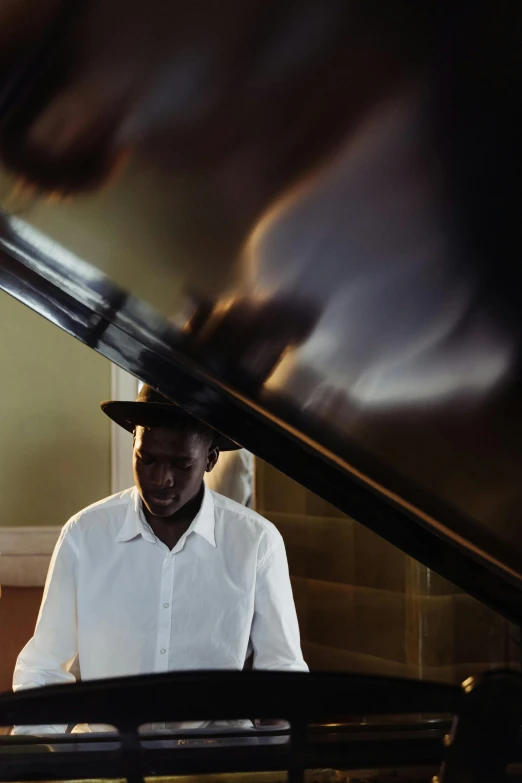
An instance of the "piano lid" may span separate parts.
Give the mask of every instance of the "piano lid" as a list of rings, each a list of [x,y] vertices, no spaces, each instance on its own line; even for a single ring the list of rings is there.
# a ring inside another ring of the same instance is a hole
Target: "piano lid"
[[[392,542],[400,548],[518,623],[522,617],[522,537],[519,533],[522,463],[522,400],[520,390],[520,264],[518,259],[520,190],[520,7],[515,1],[431,3],[377,2],[224,0],[195,4],[94,0],[65,4],[27,0],[2,10],[0,156],[3,162],[0,287]],[[32,3],[43,17],[33,25]]]

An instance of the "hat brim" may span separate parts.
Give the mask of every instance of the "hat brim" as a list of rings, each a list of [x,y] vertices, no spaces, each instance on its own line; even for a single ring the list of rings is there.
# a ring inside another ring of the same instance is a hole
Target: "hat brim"
[[[156,427],[169,427],[170,421],[174,427],[177,417],[187,415],[182,408],[172,404],[165,403],[122,401],[104,401],[100,405],[103,412],[114,422],[129,432],[133,432],[136,426]],[[216,432],[215,446],[221,451],[239,450],[241,447],[233,441]]]

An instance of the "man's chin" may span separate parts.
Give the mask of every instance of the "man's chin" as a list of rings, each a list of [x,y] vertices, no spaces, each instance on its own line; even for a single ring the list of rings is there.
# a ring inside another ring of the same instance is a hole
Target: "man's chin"
[[[151,501],[147,501],[146,506],[148,510],[154,517],[163,518],[167,518],[172,516],[179,510],[180,506],[179,501],[174,501],[167,505],[160,505],[155,503]]]

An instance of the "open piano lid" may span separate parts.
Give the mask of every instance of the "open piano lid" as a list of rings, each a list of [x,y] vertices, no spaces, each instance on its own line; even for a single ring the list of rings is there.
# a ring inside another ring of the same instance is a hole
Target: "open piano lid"
[[[517,235],[519,218],[520,121],[513,104],[519,101],[521,69],[514,66],[520,11],[506,1],[502,26],[486,3],[417,4],[377,3],[370,16],[357,4],[327,0],[277,4],[289,27],[273,24],[271,4],[225,2],[216,29],[187,27],[194,35],[194,60],[171,57],[185,39],[164,34],[174,4],[147,4],[148,26],[143,26],[141,5],[126,1],[126,30],[114,24],[123,12],[118,1],[69,4],[70,16],[54,11],[17,51],[16,35],[3,50],[4,89],[0,115],[0,155],[4,162],[0,287],[414,557],[517,623],[522,619],[522,538],[519,534],[522,463],[522,402],[520,391],[520,282]],[[133,162],[111,187],[61,203],[13,201],[13,170],[41,189],[68,193],[103,180],[119,153],[133,146]],[[142,92],[110,104],[105,100],[118,88],[111,75],[140,69]],[[264,13],[264,35],[244,51],[227,16],[251,7],[239,21],[252,33]],[[137,39],[154,58],[125,60]],[[228,78],[242,66],[240,84]],[[96,122],[110,115],[110,123],[100,130]],[[218,58],[230,46],[235,58]],[[282,40],[269,41],[276,28]]]

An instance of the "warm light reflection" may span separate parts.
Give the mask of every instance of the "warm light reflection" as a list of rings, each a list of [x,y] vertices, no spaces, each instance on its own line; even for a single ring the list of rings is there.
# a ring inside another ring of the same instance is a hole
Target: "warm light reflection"
[[[39,263],[37,254],[32,253],[26,258],[30,266],[38,270],[44,278],[53,279],[53,274],[52,265],[65,269],[74,270],[76,274],[82,278],[82,282],[86,284],[106,278],[100,271],[39,231],[27,222],[17,217],[9,217],[9,223],[14,233],[38,252],[46,256],[46,263]],[[17,246],[17,255],[21,254],[20,246]],[[47,263],[48,258],[52,260],[52,264]],[[3,241],[8,245],[8,240]]]
[[[316,406],[323,409],[325,400],[344,396],[343,405],[357,409],[440,402],[449,398],[482,398],[508,375],[517,347],[515,338],[508,336],[493,313],[478,304],[481,279],[471,259],[461,259],[455,252],[450,216],[446,213],[444,190],[421,140],[422,109],[418,94],[412,90],[381,106],[341,153],[313,177],[280,200],[257,224],[244,248],[245,267],[257,289],[287,296],[296,304],[313,305],[321,315],[307,340],[281,361],[266,382],[265,389],[282,393],[313,412]],[[305,377],[318,379],[304,386],[299,381]]]

